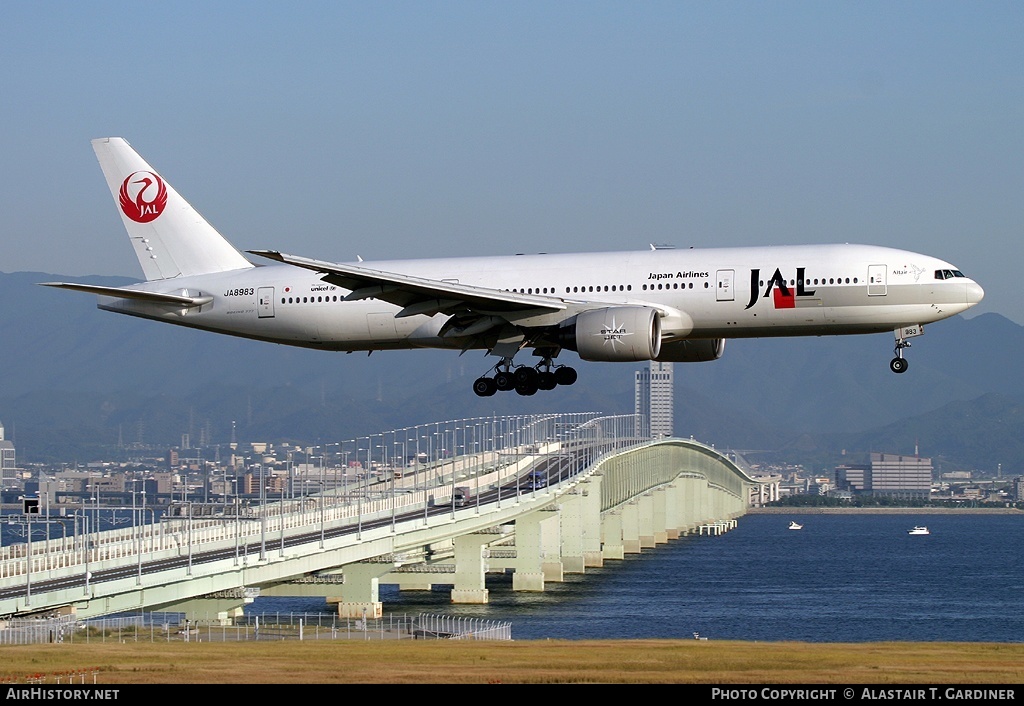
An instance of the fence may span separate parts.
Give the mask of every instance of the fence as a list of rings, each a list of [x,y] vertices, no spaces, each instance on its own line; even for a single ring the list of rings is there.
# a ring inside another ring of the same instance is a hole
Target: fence
[[[150,642],[165,641],[204,642],[298,640],[456,639],[463,640],[511,640],[511,623],[470,618],[421,614],[417,616],[390,615],[377,619],[351,619],[325,613],[273,613],[237,618],[231,626],[190,620],[182,613],[148,612],[78,621],[72,616],[29,619],[13,619],[0,623],[0,645],[51,643],[130,642]]]
[[[0,621],[0,645],[30,644],[64,642],[66,636],[73,633],[75,625],[78,621],[72,616],[65,615],[46,618],[17,618]]]

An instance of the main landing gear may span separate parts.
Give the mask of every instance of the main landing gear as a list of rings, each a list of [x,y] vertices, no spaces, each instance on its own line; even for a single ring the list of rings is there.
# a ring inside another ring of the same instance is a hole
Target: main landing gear
[[[504,358],[492,369],[496,372],[493,377],[482,376],[473,382],[473,391],[479,396],[484,397],[493,395],[498,391],[515,390],[518,394],[526,396],[533,395],[539,390],[550,390],[559,385],[571,385],[577,381],[577,373],[573,368],[565,366],[554,366],[550,358],[547,358],[535,367],[523,366],[513,367],[512,358]]]

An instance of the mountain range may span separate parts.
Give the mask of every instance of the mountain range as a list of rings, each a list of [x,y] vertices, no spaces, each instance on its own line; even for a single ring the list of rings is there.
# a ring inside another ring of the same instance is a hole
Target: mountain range
[[[0,420],[17,447],[19,463],[110,459],[113,450],[125,446],[175,446],[187,432],[193,442],[226,443],[234,430],[238,440],[315,444],[439,420],[520,413],[594,411],[609,414],[632,414],[634,373],[644,364],[581,363],[572,352],[564,352],[558,362],[574,365],[580,374],[575,385],[524,397],[509,392],[479,399],[469,387],[497,361],[478,352],[406,351],[343,354],[308,350],[240,339],[98,311],[94,297],[35,286],[46,281],[79,281],[118,286],[133,280],[115,277],[78,278],[44,273],[0,273]],[[1024,462],[1024,328],[995,313],[932,323],[905,353],[911,366],[902,376],[889,372],[893,335],[730,340],[718,362],[675,365],[675,434],[777,460],[828,467],[839,460],[874,451],[930,456],[939,468],[1020,474]]]

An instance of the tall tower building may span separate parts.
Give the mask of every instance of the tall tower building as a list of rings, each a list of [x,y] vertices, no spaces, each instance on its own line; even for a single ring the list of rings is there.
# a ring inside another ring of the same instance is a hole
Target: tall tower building
[[[0,421],[0,487],[7,488],[15,487],[18,483],[16,471],[15,448],[12,442],[5,439],[4,428]]]
[[[673,363],[651,361],[647,368],[635,372],[635,411],[636,417],[635,432],[637,436],[656,438],[674,436],[674,398]]]

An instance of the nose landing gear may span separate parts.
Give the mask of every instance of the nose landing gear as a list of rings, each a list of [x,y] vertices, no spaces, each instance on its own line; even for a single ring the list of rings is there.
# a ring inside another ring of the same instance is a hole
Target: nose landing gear
[[[895,330],[896,341],[894,350],[895,356],[890,362],[890,367],[891,371],[898,374],[903,373],[907,370],[909,363],[904,357],[902,350],[911,346],[908,338],[924,335],[924,328],[922,325],[901,327]]]

